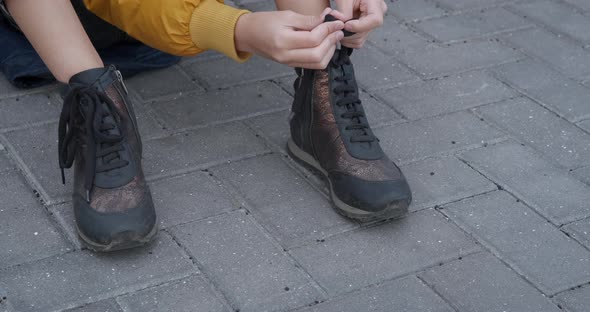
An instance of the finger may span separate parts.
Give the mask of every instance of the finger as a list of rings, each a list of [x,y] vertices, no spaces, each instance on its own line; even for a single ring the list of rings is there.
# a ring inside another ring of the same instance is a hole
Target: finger
[[[345,22],[351,19],[353,17],[350,17],[347,15],[336,10],[332,10],[330,14],[331,15],[335,17],[335,18],[344,22]],[[352,14],[349,15],[352,16]]]
[[[309,69],[325,69],[328,65],[334,54],[336,49],[336,45],[334,45],[325,55],[323,59],[318,63],[292,63],[288,64],[288,66],[295,67],[299,67]]]
[[[286,56],[287,63],[320,63],[324,60],[326,55],[334,48],[335,49],[336,45],[345,35],[340,31],[328,36],[321,44],[314,48],[298,49],[287,51]]]
[[[362,37],[364,38],[359,38],[350,40],[350,38],[345,38],[345,39],[341,41],[341,45],[350,48],[359,49],[363,47],[365,45],[366,41],[366,37]]]
[[[366,15],[362,16],[357,20],[351,20],[345,23],[345,30],[357,33],[367,32],[372,30],[382,25],[384,12],[380,1],[368,1],[366,5]]]
[[[344,27],[344,23],[341,21],[333,21],[335,22],[324,23],[318,26],[311,31],[295,31],[291,32],[288,36],[288,48],[292,49],[311,48],[319,46],[328,36],[336,32],[341,31]]]
[[[354,4],[355,0],[336,0],[337,12],[335,9],[332,15],[333,15],[339,19],[345,21],[349,20],[353,18]],[[336,14],[340,15],[338,16],[334,15]]]
[[[304,15],[296,13],[291,11],[286,11],[285,18],[287,19],[286,24],[295,28],[299,30],[306,30],[310,31],[319,25],[323,23],[323,16]],[[330,8],[326,8],[322,14],[324,16],[328,14],[331,10]]]

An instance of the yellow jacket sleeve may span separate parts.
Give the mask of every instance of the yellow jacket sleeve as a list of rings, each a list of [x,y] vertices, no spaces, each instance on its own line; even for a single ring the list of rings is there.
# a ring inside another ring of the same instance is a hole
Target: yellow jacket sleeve
[[[250,11],[237,9],[223,4],[223,0],[84,0],[86,7],[96,15],[126,32],[131,36],[152,47],[171,54],[185,56],[197,54],[208,49],[219,51],[237,61],[242,62],[248,59],[250,55],[236,50],[234,38],[235,29],[238,18]]]

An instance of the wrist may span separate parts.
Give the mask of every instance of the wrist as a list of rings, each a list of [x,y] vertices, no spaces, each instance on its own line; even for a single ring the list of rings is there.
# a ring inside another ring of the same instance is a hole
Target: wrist
[[[250,30],[249,32],[250,24],[250,20],[252,13],[248,13],[240,16],[236,24],[234,32],[234,40],[236,49],[241,52],[253,53],[249,45],[249,38]]]

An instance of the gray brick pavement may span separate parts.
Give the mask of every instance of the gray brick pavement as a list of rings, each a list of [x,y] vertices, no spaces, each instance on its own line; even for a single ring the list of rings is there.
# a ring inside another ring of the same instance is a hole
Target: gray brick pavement
[[[561,310],[540,292],[525,281],[516,273],[508,268],[499,259],[488,253],[480,253],[475,255],[465,257],[441,266],[430,269],[419,275],[423,280],[442,296],[448,300],[458,311],[505,311],[536,312],[547,311],[556,312]]]
[[[492,36],[506,31],[524,28],[529,26],[529,22],[525,19],[519,17],[503,8],[492,8],[494,9],[476,11],[458,15],[455,15],[418,22],[413,26],[432,36],[437,40],[445,43],[449,43],[467,40],[484,36]]]
[[[373,287],[367,288],[349,295],[342,296],[315,306],[301,310],[301,312],[330,312],[353,311],[365,311],[368,309],[373,312],[390,312],[393,306],[397,311],[434,312],[449,312],[454,310],[416,277],[407,277]]]
[[[581,312],[586,311],[590,305],[590,287],[586,286],[568,291],[561,294],[556,297],[556,301],[560,304],[560,306],[566,309],[566,311],[577,312]]]
[[[467,232],[474,236],[499,257],[503,259],[513,268],[546,294],[552,295],[576,286],[590,282],[590,251],[570,239],[540,216],[513,197],[504,192],[496,192],[472,198],[445,207],[443,212]]]
[[[537,155],[533,151],[514,142],[508,142],[502,144],[464,153],[461,157],[474,168],[500,185],[523,199],[551,221],[559,225],[575,221],[590,216],[590,207],[586,204],[590,198],[589,186],[581,182],[565,170],[558,169]]]
[[[500,79],[519,91],[550,109],[552,111],[570,121],[577,121],[590,117],[590,106],[579,99],[584,99],[590,96],[590,89],[585,87],[577,82],[570,79],[542,63],[528,60],[513,64],[508,64],[494,68],[493,70]]]
[[[479,108],[475,111],[488,121],[492,122],[509,132],[512,136],[533,147],[560,165],[566,168],[578,168],[590,164],[590,135],[577,127],[526,98],[513,99]]]
[[[514,90],[509,88],[501,82],[484,72],[477,71],[440,79],[431,80],[426,82],[417,82],[377,93],[382,99],[395,108],[408,119],[415,120],[454,112],[514,97],[518,95]]]
[[[128,79],[144,142],[144,162],[162,230],[156,243],[148,248],[100,256],[85,250],[77,239],[70,199],[71,177],[61,186],[57,161],[57,121],[60,109],[59,86],[55,84],[34,90],[17,90],[0,77],[0,216],[0,312],[30,311],[119,312],[148,311],[351,311],[589,311],[590,288],[590,83],[590,2],[582,0],[388,0],[390,9],[383,27],[373,33],[366,48],[353,54],[363,103],[386,152],[403,168],[415,194],[411,212],[404,220],[366,226],[342,218],[333,211],[323,182],[313,173],[297,164],[285,154],[294,70],[256,57],[242,66],[213,52],[182,60],[177,66]],[[271,1],[241,0],[235,3],[254,10],[273,9]]]

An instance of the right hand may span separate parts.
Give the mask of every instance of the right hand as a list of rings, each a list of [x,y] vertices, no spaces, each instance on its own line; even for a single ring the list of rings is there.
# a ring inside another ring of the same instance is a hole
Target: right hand
[[[326,68],[334,53],[338,42],[344,37],[342,30],[345,24],[341,21],[323,23],[324,17],[332,11],[328,7],[321,16],[310,16],[297,14],[291,11],[261,12],[245,14],[240,17],[237,23],[235,33],[235,40],[236,48],[240,51],[257,54],[275,61],[294,67],[301,67],[311,69],[322,69]]]

